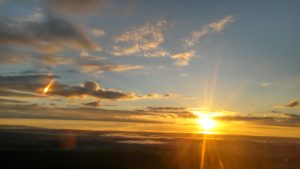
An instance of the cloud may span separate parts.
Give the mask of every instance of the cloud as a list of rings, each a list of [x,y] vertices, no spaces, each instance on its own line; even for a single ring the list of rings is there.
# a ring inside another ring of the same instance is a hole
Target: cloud
[[[162,121],[160,121],[156,118],[150,118],[139,112],[134,111],[118,110],[108,110],[95,107],[67,107],[65,108],[61,107],[49,106],[37,104],[0,104],[1,111],[0,112],[0,118],[20,118],[27,119],[25,118],[32,119],[53,119],[76,120],[90,120],[95,121],[118,122],[122,122],[143,123],[147,123],[147,124],[151,123],[155,124],[162,123]]]
[[[11,97],[27,98],[34,97],[41,97],[40,95],[33,93],[22,92],[13,90],[3,89],[0,88],[0,96]]]
[[[90,81],[86,81],[82,86],[71,86],[57,82],[55,82],[49,92],[50,95],[54,95],[67,97],[84,96],[91,96],[102,99],[116,100],[119,99],[132,99],[138,97],[133,93],[125,93],[120,91],[112,90],[106,90],[102,88],[98,83]],[[33,93],[42,92],[43,88],[51,81],[58,78],[58,76],[50,75],[31,75],[29,76],[0,76],[0,88],[5,89],[24,91],[33,92]]]
[[[43,17],[32,18],[28,19],[0,19],[0,45],[15,45],[28,46],[34,49],[45,52],[53,52],[63,50],[64,48],[75,49],[79,50],[84,49],[88,50],[91,49],[96,49],[97,45],[88,38],[85,34],[82,28],[63,18],[49,14],[48,14]]]
[[[58,12],[68,14],[78,14],[76,15],[89,14],[95,12],[104,6],[105,4],[108,0],[65,0],[44,0],[46,7],[56,12]]]
[[[126,140],[124,141],[118,141],[118,143],[127,144],[138,144],[149,145],[164,144],[166,143],[161,141],[155,140]]]
[[[274,108],[280,108],[278,109],[289,108],[296,108],[294,109],[300,108],[300,101],[298,100],[291,100],[289,103],[285,104],[275,105]]]
[[[183,73],[179,75],[182,77],[187,77],[189,75],[187,74]]]
[[[156,93],[152,93],[142,96],[141,97],[141,98],[146,99],[154,99],[169,98],[173,98],[178,97],[178,95],[173,93],[162,94]]]
[[[138,109],[137,111],[152,113],[154,113],[156,115],[160,115],[162,117],[176,118],[193,119],[198,118],[198,116],[197,116],[186,108],[184,107],[167,107],[169,106],[161,107],[154,107],[150,106],[142,109]]]
[[[195,45],[199,40],[200,39],[206,35],[212,33],[217,32],[221,32],[227,24],[231,23],[235,21],[232,16],[226,16],[220,20],[214,22],[209,24],[204,25],[201,29],[193,31],[191,36],[184,41],[184,46],[189,47],[191,47]]]
[[[89,102],[82,104],[86,106],[96,107],[100,107],[101,106],[100,101],[92,101],[94,102]]]
[[[292,114],[276,113],[267,113],[262,116],[263,115],[246,114],[226,115],[227,114],[224,115],[215,117],[216,119],[224,121],[241,121],[251,123],[261,124],[265,125],[284,126],[300,126],[300,116],[296,114]]]
[[[171,58],[175,60],[175,64],[179,66],[184,66],[188,65],[190,60],[195,56],[195,51],[190,51],[188,52],[178,53],[171,56]]]
[[[29,53],[25,52],[18,52],[11,49],[7,47],[0,47],[0,64],[21,64],[28,61],[30,59],[32,59],[32,57]]]
[[[262,87],[269,87],[271,85],[269,83],[265,82],[258,84]]]
[[[106,33],[103,29],[97,28],[92,29],[91,31],[95,37],[99,38],[105,35]]]
[[[56,54],[42,53],[42,54],[37,52],[31,51],[33,52],[23,51],[19,51],[16,49],[4,48],[0,47],[0,64],[17,64],[32,63],[40,66],[42,65],[53,66],[63,64],[74,64],[78,62],[79,60],[78,58],[72,57],[61,56]]]
[[[65,13],[78,14],[84,14],[93,12],[104,6],[108,0],[44,0],[46,6],[51,9],[54,10]]]
[[[159,46],[164,42],[163,30],[167,29],[170,26],[168,22],[164,20],[160,20],[154,24],[151,24],[147,23],[142,26],[133,29],[115,37],[114,40],[115,44],[113,48],[112,54],[116,56],[140,55],[147,57],[161,57],[166,56],[170,53]]]
[[[103,88],[99,83],[92,81],[87,81],[83,84],[75,86],[70,85],[62,83],[57,80],[60,77],[53,75],[24,75],[22,76],[0,76],[0,89],[5,90],[14,90],[24,92],[41,93],[42,95],[44,89],[51,81],[55,81],[48,90],[47,95],[61,96],[66,97],[79,97],[88,96],[93,97],[99,99],[104,99],[113,101],[116,100],[127,100],[148,99],[154,99],[173,98],[178,96],[175,94],[160,94],[154,93],[143,95],[138,95],[132,92],[124,92],[117,90],[108,90]]]
[[[300,100],[294,100],[292,101],[291,101],[287,104],[284,106],[291,108],[299,107],[300,106],[299,101]]]
[[[219,32],[223,30],[225,26],[226,25],[230,23],[234,22],[234,20],[232,16],[225,16],[224,18],[218,21],[214,22],[210,24],[209,25],[210,28],[214,31]]]
[[[49,65],[53,65],[68,64],[74,64],[76,63],[76,59],[74,58],[66,57],[55,55],[41,55],[43,56],[38,57],[40,58],[34,57],[38,60],[39,64]]]
[[[23,91],[34,92],[38,89],[45,85],[50,81],[53,79],[59,78],[59,76],[51,75],[23,75],[25,76],[19,75],[21,76],[0,76],[0,88],[3,89],[18,90]]]
[[[187,111],[187,108],[183,107],[167,107],[169,106],[161,107],[157,107],[149,106],[145,108],[140,110],[140,111],[144,111],[157,112],[178,112]]]
[[[106,90],[101,87],[101,85],[95,82],[91,81],[86,81],[83,85],[79,86],[71,86],[57,83],[53,85],[53,89],[48,93],[51,95],[55,95],[67,97],[72,97],[91,96],[100,99],[114,100],[125,99],[135,99],[139,97],[134,93],[125,93],[121,91],[115,90]]]
[[[4,104],[9,103],[17,104],[20,103],[27,103],[29,102],[17,100],[7,99],[0,98],[0,104],[6,103]]]
[[[80,67],[80,71],[83,73],[102,73],[104,71],[120,72],[122,71],[135,70],[144,69],[144,67],[143,66],[135,65],[118,65],[100,64],[82,64],[78,67]]]

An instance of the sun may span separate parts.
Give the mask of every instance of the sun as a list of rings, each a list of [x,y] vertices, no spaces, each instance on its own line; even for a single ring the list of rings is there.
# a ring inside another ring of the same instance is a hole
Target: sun
[[[199,114],[199,118],[197,120],[197,124],[202,128],[205,133],[211,133],[217,126],[217,121],[213,119],[213,117],[206,114]]]
[[[216,121],[209,117],[209,116],[206,116],[202,117],[202,118],[198,120],[198,122],[204,130],[210,130],[216,127]]]

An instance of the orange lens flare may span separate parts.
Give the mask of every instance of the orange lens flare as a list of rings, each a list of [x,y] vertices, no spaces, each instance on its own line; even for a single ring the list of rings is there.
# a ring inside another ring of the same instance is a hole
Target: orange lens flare
[[[49,92],[51,88],[54,83],[54,80],[51,80],[43,90],[43,94],[45,94]]]

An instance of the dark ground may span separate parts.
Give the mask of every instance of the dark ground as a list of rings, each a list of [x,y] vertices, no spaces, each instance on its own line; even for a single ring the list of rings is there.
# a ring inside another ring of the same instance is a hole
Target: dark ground
[[[107,132],[60,130],[50,130],[34,128],[18,127],[6,127],[0,129],[0,157],[3,168],[70,168],[74,169],[79,168],[90,169],[88,168],[107,169],[121,168],[126,169],[197,169],[201,168],[202,149],[205,141],[204,164],[204,168],[209,169],[300,169],[300,139],[286,138],[259,137],[243,136],[219,135],[174,134],[162,133],[141,133],[119,132]]]

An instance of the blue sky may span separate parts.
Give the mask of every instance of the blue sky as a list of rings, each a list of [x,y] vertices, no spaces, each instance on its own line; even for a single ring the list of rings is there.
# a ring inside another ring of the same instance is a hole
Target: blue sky
[[[1,79],[0,86],[3,111],[10,105],[22,112],[18,106],[33,105],[50,108],[87,108],[91,107],[101,110],[135,111],[150,107],[196,109],[237,112],[244,115],[258,116],[269,113],[299,117],[300,69],[299,34],[297,29],[300,25],[299,18],[299,2],[294,0],[280,1],[195,1],[155,1],[132,0],[125,1],[113,0],[90,0],[86,1],[56,0],[32,0],[28,1],[16,0],[1,0],[0,5],[0,71]],[[55,81],[49,92],[43,94],[42,90],[51,81]],[[25,91],[28,96],[21,96]],[[22,100],[26,103],[16,103]],[[4,111],[2,117],[7,117]]]

